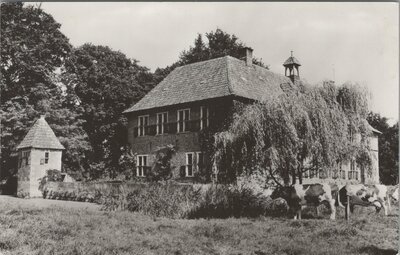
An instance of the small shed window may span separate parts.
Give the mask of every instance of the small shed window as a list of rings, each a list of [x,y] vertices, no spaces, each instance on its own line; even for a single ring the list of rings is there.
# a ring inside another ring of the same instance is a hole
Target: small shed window
[[[45,162],[43,163],[48,164],[49,158],[49,152],[45,152]]]

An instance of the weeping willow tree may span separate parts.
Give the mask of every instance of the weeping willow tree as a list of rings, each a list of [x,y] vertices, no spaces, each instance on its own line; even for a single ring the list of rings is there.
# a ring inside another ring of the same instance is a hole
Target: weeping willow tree
[[[369,125],[366,120],[368,113],[369,96],[365,89],[355,84],[345,84],[338,87],[329,82],[325,82],[321,85],[315,86],[305,86],[300,90],[274,97],[268,98],[261,102],[247,106],[242,112],[235,114],[230,128],[226,131],[215,134],[214,152],[214,176],[217,176],[219,182],[233,182],[239,175],[267,174],[271,179],[280,184],[285,184],[301,182],[305,171],[311,168],[323,175],[337,175],[341,163],[350,160],[356,160],[360,167],[370,172],[372,163],[369,151],[368,137],[370,133]]]

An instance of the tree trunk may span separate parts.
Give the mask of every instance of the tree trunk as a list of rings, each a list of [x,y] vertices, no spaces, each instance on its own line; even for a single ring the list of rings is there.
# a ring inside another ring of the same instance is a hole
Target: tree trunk
[[[303,163],[304,165],[303,160],[300,160],[298,164],[298,170],[299,184],[300,184],[304,183],[302,181],[303,165]]]
[[[296,179],[297,181],[296,174],[296,167],[292,167],[291,171],[292,173],[292,184],[296,184]]]

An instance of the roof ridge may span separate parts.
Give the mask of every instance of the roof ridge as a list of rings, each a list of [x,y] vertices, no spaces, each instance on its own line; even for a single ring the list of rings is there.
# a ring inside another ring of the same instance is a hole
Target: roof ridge
[[[228,57],[232,57],[228,55],[225,55],[225,56],[209,59],[201,61],[191,63],[179,66],[174,69],[175,71],[175,69],[189,66],[189,67],[195,65],[200,64],[207,63],[218,60]]]

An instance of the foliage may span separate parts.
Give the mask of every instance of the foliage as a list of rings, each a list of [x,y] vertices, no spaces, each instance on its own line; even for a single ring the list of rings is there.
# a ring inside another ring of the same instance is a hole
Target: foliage
[[[79,117],[79,111],[71,102],[75,97],[73,91],[67,84],[62,83],[62,77],[65,72],[64,66],[70,55],[72,48],[67,38],[59,31],[60,25],[51,16],[39,8],[30,5],[26,6],[22,3],[1,3],[1,60],[1,75],[0,88],[2,92],[1,109],[1,151],[2,157],[1,166],[3,179],[16,173],[16,158],[15,149],[39,115],[46,114],[48,122],[67,149],[64,154],[64,166],[67,172],[80,171],[86,163],[85,156],[91,150],[86,134],[82,129],[82,121]]]
[[[369,149],[368,138],[370,134],[366,120],[368,101],[366,93],[362,88],[356,85],[346,84],[339,87],[327,82],[320,86],[305,86],[301,89],[275,97],[271,97],[262,102],[248,106],[241,112],[236,114],[229,130],[215,134],[215,154],[214,159],[218,167],[218,181],[227,182],[235,181],[237,176],[244,174],[249,175],[258,171],[268,171],[272,180],[280,184],[296,183],[298,177],[302,182],[302,173],[309,167],[326,174],[334,175],[338,170],[338,163],[354,158],[365,169],[370,171]],[[349,139],[350,129],[353,134],[360,134],[360,140]]]
[[[266,213],[272,214],[273,207],[271,201],[265,202],[265,198],[253,193],[253,191],[247,188],[235,186],[220,185],[214,186],[207,186],[179,185],[168,182],[163,184],[159,183],[152,183],[128,189],[116,190],[110,191],[104,190],[96,196],[99,203],[101,203],[104,210],[127,210],[133,212],[137,212],[154,217],[183,218],[217,218],[240,217],[257,217]]]
[[[398,122],[391,127],[388,123],[388,118],[383,117],[379,114],[370,112],[368,116],[368,121],[372,127],[383,133],[379,137],[379,141],[378,145],[379,149],[379,161],[380,179],[383,184],[388,185],[398,184],[398,167],[399,169],[398,160],[399,151],[398,146],[398,134],[399,130],[398,126]]]
[[[125,146],[125,147],[124,151],[120,157],[119,161],[120,173],[120,179],[129,180],[133,179],[133,177],[137,174],[135,173],[136,169],[136,154],[133,154],[129,146]],[[119,179],[118,177],[114,179]]]
[[[138,65],[138,61],[126,57],[123,53],[116,51],[104,46],[97,46],[89,44],[86,44],[73,50],[71,60],[66,67],[68,71],[77,75],[69,78],[70,83],[74,84],[75,91],[79,99],[79,105],[83,108],[82,117],[85,121],[84,125],[84,129],[88,135],[94,154],[91,165],[104,164],[103,172],[95,171],[90,171],[89,178],[94,179],[107,176],[114,178],[118,175],[119,171],[118,162],[124,151],[123,149],[127,144],[127,118],[121,113],[144,96],[154,85],[152,77],[147,68]]]
[[[190,212],[189,218],[217,218],[240,217],[257,217],[265,213],[264,209],[261,205],[262,198],[252,193],[254,192],[248,188],[236,186],[216,185],[209,188],[202,197],[197,207]]]
[[[147,175],[148,180],[153,181],[158,181],[162,180],[165,181],[171,178],[172,176],[172,170],[173,166],[171,164],[171,160],[174,155],[176,152],[176,150],[174,146],[169,144],[169,145],[158,147],[155,152],[155,162],[154,162],[151,170]]]

